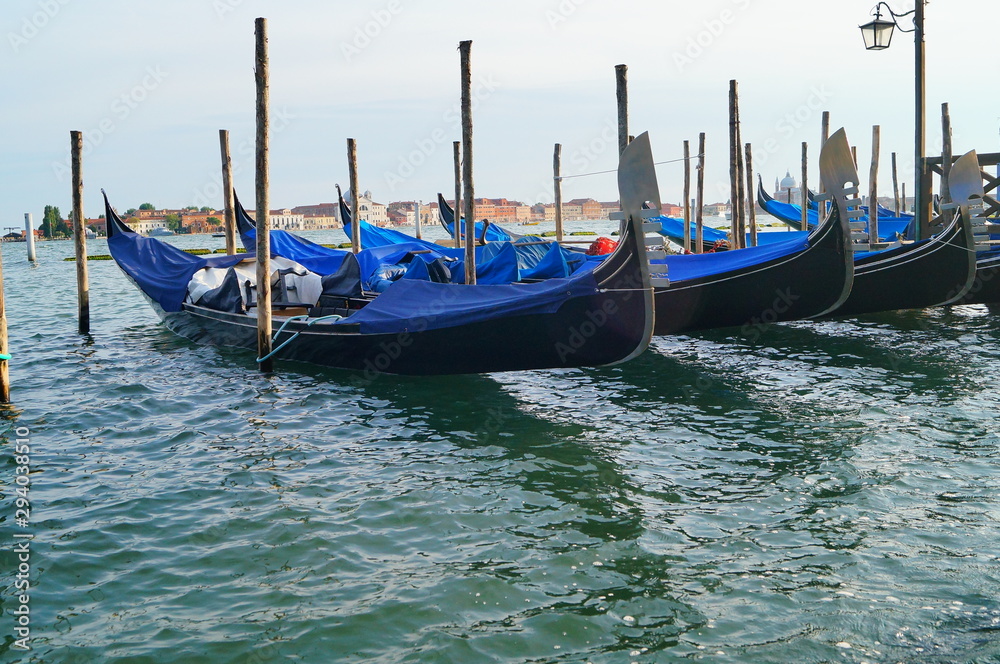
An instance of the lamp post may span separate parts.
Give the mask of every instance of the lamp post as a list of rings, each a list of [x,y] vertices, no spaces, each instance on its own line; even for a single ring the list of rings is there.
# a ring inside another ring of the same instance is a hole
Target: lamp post
[[[908,12],[897,14],[884,2],[879,2],[873,10],[875,16],[874,20],[860,27],[867,50],[882,50],[889,47],[894,29],[898,27],[903,32],[913,32],[915,45],[915,200],[914,210],[915,214],[914,235],[917,240],[929,235],[930,211],[930,197],[924,182],[924,156],[926,141],[925,116],[925,66],[924,43],[924,12],[926,0],[916,0],[915,8]],[[913,14],[913,29],[907,30],[898,24],[898,19]],[[891,21],[882,19],[881,12],[883,6],[891,17]]]

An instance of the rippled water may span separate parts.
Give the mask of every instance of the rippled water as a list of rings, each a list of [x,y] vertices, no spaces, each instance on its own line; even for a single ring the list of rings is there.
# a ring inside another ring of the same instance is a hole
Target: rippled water
[[[980,306],[891,314],[854,321],[774,325],[754,342],[725,331],[657,340],[643,356],[621,367],[438,378],[383,377],[366,384],[350,373],[279,362],[274,376],[259,375],[250,352],[195,345],[166,331],[112,262],[91,262],[93,335],[76,335],[75,275],[69,243],[42,243],[39,267],[27,267],[23,245],[3,245],[14,405],[3,428],[0,578],[4,582],[0,661],[83,663],[460,662],[1000,662],[999,425],[997,418],[998,317]],[[11,534],[31,531],[31,653],[13,648],[15,555]],[[32,444],[31,525],[25,530],[14,525],[13,427],[28,427]],[[206,238],[180,238],[193,246],[216,246]],[[105,253],[102,241],[91,242],[90,253]]]

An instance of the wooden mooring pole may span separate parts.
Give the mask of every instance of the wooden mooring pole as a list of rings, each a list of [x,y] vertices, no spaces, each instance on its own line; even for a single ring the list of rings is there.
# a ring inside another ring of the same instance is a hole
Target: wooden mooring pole
[[[256,138],[256,252],[258,357],[260,370],[267,373],[273,370],[272,349],[272,321],[270,285],[269,194],[269,68],[267,38],[267,24],[265,18],[256,18],[255,25]]]
[[[88,334],[90,330],[90,305],[87,260],[85,219],[83,209],[83,189],[82,166],[83,134],[79,131],[71,131],[71,146],[73,210],[73,225],[78,293],[78,308],[79,330],[80,334]]]
[[[695,253],[703,253],[703,225],[704,191],[705,149],[706,135],[703,131],[699,136],[698,160],[696,181],[695,230]]]
[[[562,212],[562,190],[561,167],[561,144],[556,143],[554,147],[553,161],[554,183],[555,228],[557,242],[563,242],[563,232],[564,234]]]
[[[453,239],[455,248],[462,248],[461,222],[463,213],[461,193],[462,182],[461,173],[461,141],[453,141],[454,176],[455,198],[453,212]]]
[[[894,208],[894,215],[898,218],[900,215],[901,210],[900,203],[900,196],[897,172],[897,159],[896,152],[891,152],[891,171],[893,186]]]
[[[37,260],[36,255],[34,230],[32,214],[30,213],[25,213],[25,229],[27,248],[27,255],[29,262],[35,263]]]
[[[868,226],[869,245],[870,249],[874,249],[879,240],[878,225],[878,203],[877,186],[878,170],[880,151],[880,125],[874,125],[872,129],[872,145],[871,164],[869,177]]]
[[[358,179],[357,150],[356,142],[354,138],[347,138],[347,146],[350,186],[351,206],[351,235],[352,253],[357,254],[361,251],[360,232],[360,189]]]
[[[809,193],[807,181],[808,175],[808,147],[807,142],[802,142],[801,147],[801,176],[800,191],[801,213],[801,230],[809,231],[808,219],[809,203],[808,193]]]
[[[2,265],[2,259],[0,259],[0,403],[5,404],[10,404],[9,363],[10,356],[9,353],[7,321],[5,310],[5,302],[3,278]]]
[[[624,63],[615,66],[616,78],[616,92],[618,123],[618,133],[619,155],[623,153],[629,142],[628,115],[627,67]]]
[[[683,242],[683,248],[686,253],[690,253],[692,237],[691,236],[691,205],[690,200],[691,178],[690,151],[690,144],[688,140],[683,140],[683,147],[684,169],[684,181],[683,185],[684,209],[683,217],[684,221]]]
[[[741,148],[738,127],[739,120],[738,113],[738,85],[736,80],[730,80],[729,93],[729,100],[730,178],[730,236],[733,249],[741,247],[740,210],[741,188],[740,165],[740,156]]]
[[[230,150],[229,130],[219,129],[222,170],[224,211],[226,255],[232,255],[236,253],[235,211],[234,207],[235,203],[232,185],[232,162]]]
[[[950,172],[952,164],[952,132],[949,107],[949,103],[943,103],[941,107],[942,133],[942,165],[941,188],[941,203],[952,203],[950,193]]]
[[[476,238],[475,223],[473,169],[473,129],[471,99],[471,40],[460,41],[461,93],[461,114],[463,153],[462,157],[463,185],[463,196],[466,228],[465,237],[465,283],[471,285],[476,283],[476,268],[475,245]]]
[[[745,143],[745,150],[746,176],[746,201],[748,214],[750,246],[757,246],[757,227],[755,209],[756,204],[754,190],[752,159],[752,149],[750,143]]]
[[[825,110],[822,114],[821,129],[820,155],[829,138],[830,132],[830,112]],[[828,206],[826,200],[818,203],[817,208],[819,222],[827,215]],[[823,183],[822,177],[818,177],[818,190],[821,194],[825,193],[825,187]]]

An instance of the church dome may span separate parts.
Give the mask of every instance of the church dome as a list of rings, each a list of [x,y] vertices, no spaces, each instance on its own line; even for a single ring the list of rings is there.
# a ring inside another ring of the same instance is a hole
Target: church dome
[[[797,188],[797,184],[794,178],[790,174],[790,172],[786,171],[786,175],[780,182],[779,186],[781,190],[793,189]]]

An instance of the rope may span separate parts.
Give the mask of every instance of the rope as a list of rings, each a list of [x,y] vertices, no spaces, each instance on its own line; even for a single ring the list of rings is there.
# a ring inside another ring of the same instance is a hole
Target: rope
[[[299,336],[305,329],[298,331],[284,342],[265,356],[256,359],[257,364],[263,362],[271,358]],[[272,342],[276,341],[287,325],[294,320],[309,319],[309,315],[299,315],[288,317],[274,335]],[[306,324],[306,329],[318,321],[332,319],[342,319],[343,317],[336,314],[313,318]]]
[[[602,171],[554,177],[555,180],[562,180],[601,174],[616,173],[618,169],[611,169]],[[681,158],[677,159],[658,162],[655,162],[653,166],[680,162],[685,161],[685,158]],[[699,158],[704,156],[700,154],[698,155],[694,155],[690,158]]]

